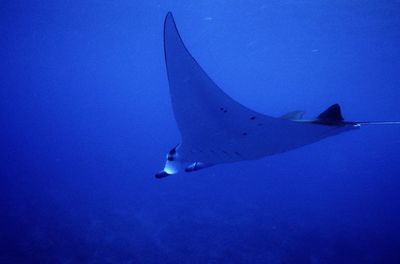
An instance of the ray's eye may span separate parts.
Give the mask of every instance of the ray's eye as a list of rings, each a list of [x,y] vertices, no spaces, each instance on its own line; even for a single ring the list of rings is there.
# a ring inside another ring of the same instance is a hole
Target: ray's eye
[[[257,117],[253,116],[249,118],[252,120],[255,120],[256,118]]]

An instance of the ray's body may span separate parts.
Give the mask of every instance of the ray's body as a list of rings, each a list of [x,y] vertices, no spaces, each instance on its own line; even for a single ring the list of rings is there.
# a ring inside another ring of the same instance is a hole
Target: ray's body
[[[182,141],[168,153],[164,170],[155,175],[158,179],[183,170],[190,172],[218,164],[257,159],[267,156],[287,151],[316,142],[324,138],[352,130],[367,122],[358,122],[344,121],[338,104],[333,105],[313,120],[302,120],[303,112],[297,111],[289,113],[279,118],[269,116],[253,111],[234,100],[221,90],[209,77],[189,52],[182,41],[171,13],[168,13],[165,19],[164,28],[164,50],[172,105],[174,114],[181,136]]]

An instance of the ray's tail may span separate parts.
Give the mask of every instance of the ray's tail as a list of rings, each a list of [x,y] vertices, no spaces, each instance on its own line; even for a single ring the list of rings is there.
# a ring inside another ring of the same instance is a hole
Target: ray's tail
[[[357,123],[357,124],[362,126],[365,125],[400,125],[400,121],[363,121],[359,122],[354,122]]]

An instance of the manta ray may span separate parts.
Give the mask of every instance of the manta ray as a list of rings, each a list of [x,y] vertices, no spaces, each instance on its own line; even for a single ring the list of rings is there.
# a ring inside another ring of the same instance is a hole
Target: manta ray
[[[190,53],[183,42],[175,23],[172,13],[170,11],[166,16],[164,24],[164,52],[172,107],[174,115],[181,137],[181,142],[168,152],[164,169],[156,174],[156,178],[162,178],[182,171],[192,172],[219,164],[229,163],[247,160],[253,160],[295,149],[321,140],[336,135],[359,128],[363,125],[372,124],[400,124],[400,122],[370,122],[344,121],[339,104],[333,104],[314,119],[307,120],[303,119],[304,111],[294,111],[279,117],[272,117],[252,110],[234,100],[215,84]]]

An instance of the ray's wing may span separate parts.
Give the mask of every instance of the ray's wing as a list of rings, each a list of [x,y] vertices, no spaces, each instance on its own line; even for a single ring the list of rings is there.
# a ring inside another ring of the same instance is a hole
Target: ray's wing
[[[167,13],[164,26],[164,48],[172,106],[174,114],[182,139],[179,151],[183,158],[189,161],[199,161],[211,163],[217,163],[230,162],[239,160],[260,158],[269,154],[274,154],[308,144],[327,136],[339,133],[343,129],[295,122],[283,119],[270,117],[256,112],[238,103],[222,91],[210,78],[187,50],[180,36],[171,13]]]
[[[244,116],[248,118],[259,114],[249,109],[235,101],[226,94],[214,83],[188,51],[185,46],[179,34],[171,13],[168,13],[165,21],[164,32],[164,47],[171,98],[174,114],[176,120],[183,139],[191,141],[199,135],[211,135],[221,131],[221,125],[229,133],[229,129],[240,129],[237,127],[233,127],[230,118]],[[265,115],[264,118],[270,118]]]

